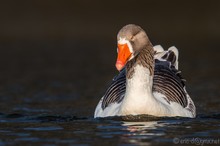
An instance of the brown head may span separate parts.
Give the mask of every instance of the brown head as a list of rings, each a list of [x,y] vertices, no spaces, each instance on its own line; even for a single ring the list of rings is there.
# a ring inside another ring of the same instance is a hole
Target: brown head
[[[134,24],[130,24],[125,26],[119,31],[119,32],[117,36],[118,46],[118,55],[116,63],[116,67],[119,71],[125,66],[127,62],[133,59],[142,49],[147,47],[150,43],[151,46],[151,44],[146,33],[145,32],[141,27]]]

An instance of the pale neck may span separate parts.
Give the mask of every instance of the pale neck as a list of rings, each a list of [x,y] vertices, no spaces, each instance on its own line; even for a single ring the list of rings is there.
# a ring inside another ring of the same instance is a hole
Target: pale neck
[[[152,93],[153,77],[150,73],[149,69],[139,65],[137,65],[137,67],[136,65],[134,69],[134,73],[132,77],[133,78],[127,79],[126,80],[126,90],[131,90],[129,91],[127,92],[133,91],[131,92],[135,94],[134,95],[149,93]]]

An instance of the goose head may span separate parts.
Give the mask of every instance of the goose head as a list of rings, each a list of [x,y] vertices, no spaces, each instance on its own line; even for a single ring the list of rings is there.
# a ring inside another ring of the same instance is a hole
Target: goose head
[[[133,59],[143,48],[147,46],[150,42],[147,35],[143,29],[139,26],[134,24],[130,24],[125,26],[118,32],[117,39],[117,52],[118,54],[116,63],[116,67],[119,71],[125,66],[127,62]]]

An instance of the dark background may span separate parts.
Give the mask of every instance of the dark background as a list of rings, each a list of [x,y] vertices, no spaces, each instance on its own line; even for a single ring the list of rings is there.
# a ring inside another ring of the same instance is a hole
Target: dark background
[[[146,31],[154,45],[160,44],[166,48],[174,45],[179,49],[180,55],[180,69],[187,80],[187,88],[195,102],[200,112],[204,111],[204,104],[206,104],[205,100],[212,98],[214,101],[205,106],[207,108],[213,108],[214,112],[217,107],[216,101],[219,96],[219,87],[220,83],[219,78],[220,71],[219,67],[220,33],[220,2],[215,0],[211,1],[170,1],[164,0],[158,1],[118,1],[114,0],[110,1],[55,1],[51,0],[33,1],[15,1],[9,0],[0,2],[0,108],[1,112],[24,112],[37,111],[57,113],[78,114],[92,115],[98,101],[101,97],[107,85],[111,79],[117,72],[114,66],[116,55],[116,35],[120,28],[126,24],[133,23],[140,25]],[[208,93],[209,96],[201,96]]]

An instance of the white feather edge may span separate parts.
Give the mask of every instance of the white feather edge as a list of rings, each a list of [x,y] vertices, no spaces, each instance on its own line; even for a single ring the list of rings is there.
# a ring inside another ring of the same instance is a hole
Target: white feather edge
[[[176,56],[176,60],[175,64],[174,64],[176,69],[178,70],[178,66],[179,62],[178,64],[179,53],[178,49],[174,46],[171,46],[168,50],[169,52],[169,50],[174,52],[175,56]]]
[[[172,46],[169,48],[168,49],[166,52],[161,45],[156,45],[153,47],[155,52],[156,52],[154,56],[154,58],[159,60],[162,61],[167,61],[163,59],[162,60],[162,56],[163,56],[169,51],[175,52],[174,53],[176,57],[176,61],[175,64],[174,63],[176,69],[178,70],[178,66],[179,62],[178,64],[179,53],[178,49],[174,46]]]
[[[163,47],[160,45],[156,45],[153,47],[155,49],[153,50],[157,52],[155,53],[159,53],[164,51]]]

